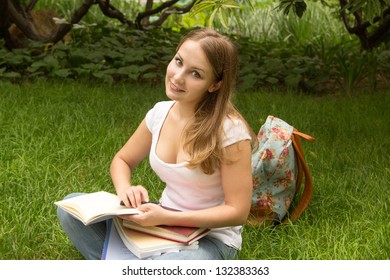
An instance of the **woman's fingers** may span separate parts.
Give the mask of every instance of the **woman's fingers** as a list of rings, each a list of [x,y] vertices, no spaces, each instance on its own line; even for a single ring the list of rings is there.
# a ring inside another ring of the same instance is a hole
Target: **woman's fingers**
[[[132,186],[126,190],[125,194],[121,196],[124,203],[127,207],[131,207],[135,208],[139,206],[144,202],[145,202],[149,201],[148,193],[146,189],[142,186]]]

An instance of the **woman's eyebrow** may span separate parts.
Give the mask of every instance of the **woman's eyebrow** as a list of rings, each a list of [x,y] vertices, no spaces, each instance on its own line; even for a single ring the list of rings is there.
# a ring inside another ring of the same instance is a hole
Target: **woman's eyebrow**
[[[204,73],[206,72],[203,68],[196,66],[191,66],[191,68],[193,68],[195,70],[200,71]],[[183,64],[184,62],[184,60],[178,51],[177,55],[182,62]]]

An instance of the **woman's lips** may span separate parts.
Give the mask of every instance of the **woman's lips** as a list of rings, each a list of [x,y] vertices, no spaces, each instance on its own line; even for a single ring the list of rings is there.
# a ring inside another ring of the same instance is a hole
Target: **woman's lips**
[[[179,92],[183,92],[185,91],[181,89],[175,85],[171,82],[170,83],[170,88],[172,91]]]

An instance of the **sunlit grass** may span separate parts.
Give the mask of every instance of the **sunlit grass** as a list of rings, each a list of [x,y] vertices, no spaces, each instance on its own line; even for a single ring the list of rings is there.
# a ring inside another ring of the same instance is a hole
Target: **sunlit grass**
[[[109,164],[114,154],[124,143],[154,103],[165,98],[162,88],[150,88],[146,86],[126,85],[109,86],[90,83],[60,82],[40,82],[31,84],[15,85],[0,82],[0,225],[0,259],[77,259],[81,256],[72,246],[60,227],[53,202],[72,192],[113,191],[109,170]],[[390,257],[389,185],[389,142],[388,131],[390,120],[388,109],[390,91],[373,95],[361,94],[349,98],[337,96],[318,97],[293,94],[278,94],[274,92],[254,92],[237,95],[236,103],[252,127],[257,131],[268,115],[276,115],[317,139],[315,143],[303,143],[306,157],[312,173],[314,185],[314,195],[308,210],[295,223],[272,228],[255,228],[245,225],[243,249],[239,257],[243,259],[386,259]],[[134,181],[149,188],[152,199],[157,199],[164,185],[153,175],[146,162],[139,167],[134,175]]]

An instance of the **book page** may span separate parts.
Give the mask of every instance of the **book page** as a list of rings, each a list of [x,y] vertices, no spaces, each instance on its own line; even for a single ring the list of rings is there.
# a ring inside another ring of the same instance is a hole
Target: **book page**
[[[69,210],[77,215],[82,217],[84,221],[89,221],[91,218],[100,216],[106,214],[132,214],[139,213],[139,210],[133,208],[129,208],[120,205],[120,201],[117,195],[112,194],[107,192],[102,191],[83,195],[60,201],[55,203],[56,205],[61,206]]]
[[[190,245],[186,245],[176,242],[161,238],[156,237],[131,230],[123,226],[122,219],[116,217],[113,219],[113,223],[117,229],[118,233],[126,247],[133,252],[136,256],[140,258],[144,258],[152,255],[175,251],[178,251],[186,249],[198,249],[199,245],[197,241]]]
[[[165,225],[156,226],[144,227],[128,220],[124,220],[123,223],[124,227],[132,229],[137,231],[144,232],[149,234],[154,235],[181,242],[188,242],[199,235],[206,233],[210,230],[206,228],[187,227],[179,226],[163,226]]]

